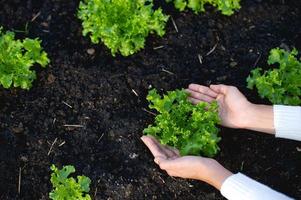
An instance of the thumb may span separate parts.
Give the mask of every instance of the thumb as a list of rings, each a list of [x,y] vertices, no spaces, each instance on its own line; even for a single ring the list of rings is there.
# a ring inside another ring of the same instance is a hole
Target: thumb
[[[218,93],[221,93],[225,95],[227,93],[229,86],[221,84],[217,85],[210,85],[210,90],[211,88],[214,92]]]
[[[159,163],[162,163],[165,159],[166,161],[166,158],[161,156],[157,156],[154,158],[154,162],[159,165],[161,164]]]
[[[161,169],[165,170],[170,169],[174,166],[174,160],[167,159],[163,157],[156,157],[154,160],[155,163],[159,165]]]

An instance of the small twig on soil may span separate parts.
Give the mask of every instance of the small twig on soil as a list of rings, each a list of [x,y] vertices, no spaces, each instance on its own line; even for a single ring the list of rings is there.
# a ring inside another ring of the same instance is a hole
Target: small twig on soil
[[[174,177],[171,177],[174,181],[178,181],[179,180]]]
[[[21,190],[21,182],[22,174],[22,170],[20,166],[19,168],[19,173],[18,186],[18,194],[20,194]]]
[[[64,140],[60,145],[59,143],[59,147],[63,146],[66,142]]]
[[[244,162],[243,160],[240,167],[240,171],[243,171],[244,166]]]
[[[203,64],[203,60],[202,62],[203,57],[199,54],[198,53],[198,57],[200,64]]]
[[[165,47],[162,45],[160,46],[152,48],[155,50],[160,49]]]
[[[83,128],[85,126],[81,125],[74,125],[70,124],[66,124],[62,126],[66,127],[70,127],[79,128]]]
[[[24,168],[29,164],[26,164],[23,166],[24,167],[20,169],[22,170],[26,169]]]
[[[253,67],[254,69],[256,67],[261,57],[261,53],[259,53],[259,55],[254,64]]]
[[[174,27],[177,33],[179,32],[178,29],[178,28],[172,16],[171,15],[171,20]]]
[[[94,199],[96,197],[98,190],[97,186],[94,193]]]
[[[165,182],[161,176],[158,176],[161,181],[165,184]]]
[[[96,184],[96,188],[94,194],[94,199],[96,197],[98,190],[98,186]],[[100,183],[100,179],[98,179],[97,182],[98,185]]]
[[[74,108],[71,106],[71,105],[64,101],[62,101],[62,103],[72,109]]]
[[[207,56],[208,56],[215,51],[216,48],[218,44],[218,41],[213,47],[206,55]]]
[[[125,76],[125,74],[117,74],[110,76],[110,79],[117,78],[122,77],[120,76]]]
[[[103,132],[102,134],[98,140],[97,142],[98,142],[103,138],[104,134]]]
[[[162,71],[167,73],[171,75],[176,75],[174,73],[163,68],[162,67]]]
[[[55,143],[57,142],[57,138],[56,137],[50,148],[47,154],[49,156],[52,150]]]
[[[216,40],[218,43],[220,39],[218,35],[216,35]]]
[[[138,97],[139,97],[138,93],[133,89],[131,89],[132,92]]]
[[[37,18],[38,17],[40,16],[41,12],[40,10],[31,20],[31,22],[35,21]]]
[[[55,124],[56,120],[56,118],[54,118],[53,121],[53,126]]]
[[[152,115],[156,116],[156,114],[152,112],[147,110],[148,109],[142,108],[142,110]]]

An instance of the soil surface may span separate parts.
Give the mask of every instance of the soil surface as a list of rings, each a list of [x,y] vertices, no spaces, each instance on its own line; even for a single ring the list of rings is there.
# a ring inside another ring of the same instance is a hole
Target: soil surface
[[[148,108],[145,97],[149,88],[154,87],[164,91],[187,87],[192,82],[207,85],[211,83],[224,83],[237,86],[251,101],[258,103],[269,103],[258,98],[257,92],[246,89],[246,79],[251,69],[256,66],[267,67],[266,60],[270,49],[279,46],[290,49],[295,47],[301,51],[301,2],[281,0],[242,0],[242,9],[231,17],[223,16],[209,6],[207,12],[197,15],[190,11],[180,13],[162,1],[156,3],[168,14],[172,16],[178,28],[178,33],[169,19],[166,35],[161,38],[154,36],[148,37],[145,49],[134,55],[126,58],[120,56],[112,57],[109,50],[103,44],[93,45],[88,38],[81,35],[81,24],[76,15],[79,1],[45,0],[0,0],[0,24],[7,30],[16,30],[18,38],[31,37],[38,37],[43,40],[44,49],[48,52],[51,62],[47,69],[41,70],[37,67],[38,78],[29,92],[16,89],[6,90],[0,87],[0,199],[48,199],[48,194],[51,189],[50,178],[50,164],[60,166],[70,164],[75,166],[78,174],[83,174],[91,178],[92,182],[90,195],[96,199],[224,199],[218,191],[204,183],[169,177],[154,164],[152,156],[140,140],[143,128],[153,121],[153,116],[143,110]],[[301,143],[272,137],[264,134],[243,130],[221,128],[221,152],[215,157],[218,161],[233,172],[241,172],[294,198],[301,199]],[[82,125],[79,127],[69,127],[65,125]],[[202,58],[202,63],[198,58],[199,54]]]

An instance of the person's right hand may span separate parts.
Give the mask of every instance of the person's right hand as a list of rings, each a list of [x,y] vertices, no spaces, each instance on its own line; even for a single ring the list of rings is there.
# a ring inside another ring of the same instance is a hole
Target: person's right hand
[[[210,103],[215,100],[219,103],[219,113],[221,120],[221,125],[231,128],[246,128],[246,121],[248,117],[249,112],[251,112],[253,104],[249,102],[246,98],[237,88],[233,86],[222,85],[211,85],[208,87],[196,84],[190,84],[187,90],[189,94],[189,100],[194,104],[201,102],[206,102]]]

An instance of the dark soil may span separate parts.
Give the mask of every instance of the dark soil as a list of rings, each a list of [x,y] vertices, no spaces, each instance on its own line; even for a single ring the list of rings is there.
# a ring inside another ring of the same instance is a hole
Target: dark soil
[[[59,166],[71,164],[76,167],[78,174],[83,174],[92,178],[91,196],[96,199],[224,199],[217,190],[201,182],[173,178],[169,177],[154,164],[152,156],[140,140],[143,128],[153,121],[153,116],[142,110],[148,106],[145,97],[149,87],[155,87],[163,91],[185,87],[192,82],[203,84],[222,83],[236,85],[251,101],[259,103],[267,103],[259,98],[256,92],[247,90],[245,81],[250,71],[255,65],[266,67],[267,52],[273,47],[294,48],[301,50],[301,2],[281,0],[242,0],[242,10],[230,17],[225,17],[210,7],[206,13],[198,15],[188,12],[179,13],[170,5],[159,3],[167,14],[171,14],[180,32],[175,31],[173,24],[169,21],[166,34],[162,39],[151,35],[147,41],[146,48],[135,55],[125,58],[120,56],[112,57],[108,49],[102,45],[92,45],[88,38],[82,37],[80,21],[75,17],[79,1],[45,0],[0,0],[0,24],[7,30],[17,30],[19,38],[29,37],[42,39],[44,47],[51,59],[51,64],[45,71],[38,68],[38,78],[30,91],[0,89],[0,199],[47,199],[51,187],[49,179],[51,163]],[[220,144],[221,151],[216,159],[226,167],[234,172],[240,171],[263,183],[297,199],[301,199],[301,160],[300,143],[281,139],[254,132],[221,128],[222,140]],[[19,173],[21,169],[20,193],[18,193]],[[66,124],[82,125],[82,127],[65,127]],[[209,56],[205,55],[216,45],[215,49]],[[198,54],[203,56],[202,65],[199,61]],[[96,52],[91,55],[87,53],[93,48]],[[23,31],[28,23],[28,31]],[[164,48],[155,49],[160,46]]]

